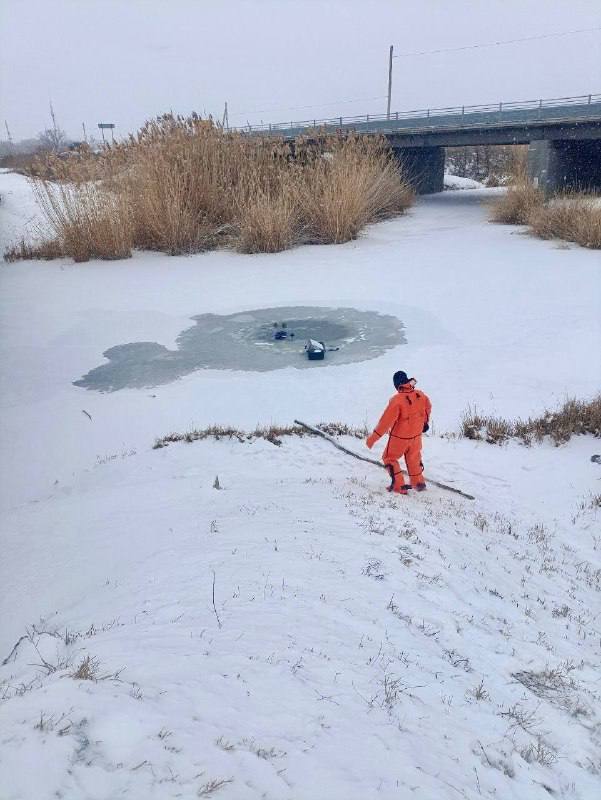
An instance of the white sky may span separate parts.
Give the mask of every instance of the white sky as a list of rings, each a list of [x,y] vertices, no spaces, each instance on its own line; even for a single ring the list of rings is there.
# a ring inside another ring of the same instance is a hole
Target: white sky
[[[32,136],[49,125],[49,99],[53,102],[59,125],[74,137],[81,137],[81,122],[96,134],[98,121],[116,122],[118,135],[135,129],[146,119],[165,111],[211,113],[220,117],[227,99],[231,125],[386,111],[388,45],[393,44],[397,53],[455,47],[601,26],[601,0],[325,0],[0,0],[0,125],[7,119],[14,140]],[[392,110],[601,93],[601,31],[525,43],[434,55],[396,58],[394,62]]]

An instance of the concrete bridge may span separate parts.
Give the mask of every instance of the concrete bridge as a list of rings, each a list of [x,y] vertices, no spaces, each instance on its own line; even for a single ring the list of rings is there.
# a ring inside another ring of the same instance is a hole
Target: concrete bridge
[[[341,135],[354,133],[384,136],[408,173],[411,180],[421,193],[442,192],[444,171],[444,148],[452,146],[528,144],[528,170],[531,178],[547,192],[571,188],[601,190],[601,93],[574,97],[422,110],[392,113],[388,115],[368,115],[319,119],[246,127],[242,130],[252,135],[276,135],[289,140],[316,131]]]

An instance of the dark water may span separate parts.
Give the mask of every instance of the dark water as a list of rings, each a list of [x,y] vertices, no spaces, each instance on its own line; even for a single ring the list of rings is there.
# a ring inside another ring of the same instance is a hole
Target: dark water
[[[199,369],[220,369],[250,371],[268,371],[290,366],[313,369],[361,361],[377,357],[387,350],[405,342],[403,324],[396,317],[346,308],[304,307],[278,307],[227,315],[203,314],[192,318],[195,324],[177,337],[177,350],[171,350],[155,342],[139,342],[116,345],[102,354],[109,362],[93,369],[73,384],[88,389],[107,392],[127,388],[149,388],[168,383]],[[309,337],[324,342],[328,348],[339,348],[334,352],[327,352],[324,361],[309,361],[304,353],[304,343]],[[275,341],[275,330],[286,330],[287,338]]]

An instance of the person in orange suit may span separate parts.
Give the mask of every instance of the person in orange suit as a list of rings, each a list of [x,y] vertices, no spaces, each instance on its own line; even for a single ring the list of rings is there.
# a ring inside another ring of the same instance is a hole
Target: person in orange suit
[[[408,378],[406,372],[398,371],[393,377],[396,394],[390,400],[373,432],[365,442],[370,450],[378,440],[388,432],[389,438],[382,457],[383,462],[391,477],[391,483],[387,490],[404,495],[410,487],[422,492],[426,488],[421,457],[422,433],[429,429],[429,419],[431,411],[431,402],[426,394],[415,389],[416,381]],[[406,483],[399,461],[404,455],[410,483]]]

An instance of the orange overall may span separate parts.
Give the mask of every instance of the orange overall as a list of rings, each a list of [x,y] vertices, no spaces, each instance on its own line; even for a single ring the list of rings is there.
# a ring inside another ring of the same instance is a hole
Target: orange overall
[[[424,427],[428,422],[431,410],[431,403],[426,394],[414,388],[414,381],[400,386],[397,392],[390,400],[374,431],[367,439],[367,445],[370,449],[384,434],[389,433],[389,439],[384,451],[382,459],[392,478],[390,490],[403,493],[405,482],[399,459],[404,456],[411,485],[415,487],[424,483],[423,472],[423,465],[421,461],[422,434]]]

